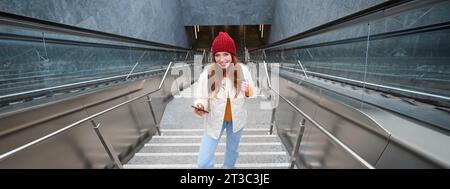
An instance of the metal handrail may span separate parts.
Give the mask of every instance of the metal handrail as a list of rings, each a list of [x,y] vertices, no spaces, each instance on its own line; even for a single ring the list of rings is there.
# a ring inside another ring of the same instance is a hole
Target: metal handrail
[[[265,61],[263,61],[267,78],[267,80],[269,88],[282,98],[285,101],[295,110],[302,115],[306,119],[309,121],[317,128],[329,138],[333,142],[339,146],[343,149],[348,153],[362,165],[369,169],[375,169],[371,164],[366,161],[355,152],[352,150],[346,145],[332,134],[325,129],[325,128],[315,121],[309,116],[291,102],[286,98],[279,93],[279,92],[272,88],[270,81],[270,78],[268,73],[267,64]]]
[[[1,155],[0,156],[0,161],[1,161],[9,157],[14,154],[24,150],[34,145],[47,140],[55,136],[75,127],[80,125],[80,124],[93,119],[104,114],[122,106],[144,97],[154,93],[160,90],[165,81],[167,75],[172,65],[172,62],[170,62],[167,68],[159,86],[156,90],[146,93],[124,102],[102,111],[95,114],[87,117],[78,121],[58,130],[38,139],[21,146]]]

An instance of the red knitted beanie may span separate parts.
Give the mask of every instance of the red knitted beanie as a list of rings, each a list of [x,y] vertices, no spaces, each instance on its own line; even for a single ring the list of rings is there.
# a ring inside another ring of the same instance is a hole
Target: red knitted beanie
[[[222,51],[231,53],[232,55],[236,56],[236,49],[235,44],[232,38],[225,32],[219,32],[218,36],[214,39],[211,49],[212,49],[213,56],[218,52],[222,52]]]

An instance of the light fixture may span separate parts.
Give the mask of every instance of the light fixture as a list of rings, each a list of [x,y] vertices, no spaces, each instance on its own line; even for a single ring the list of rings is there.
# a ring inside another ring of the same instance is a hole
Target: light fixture
[[[262,23],[260,26],[261,36],[262,39],[264,36],[264,26]]]
[[[195,39],[198,39],[197,32],[197,26],[195,24],[194,27]]]

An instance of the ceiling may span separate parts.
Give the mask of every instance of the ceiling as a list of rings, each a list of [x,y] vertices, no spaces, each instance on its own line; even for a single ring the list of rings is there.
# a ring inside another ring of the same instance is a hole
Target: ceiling
[[[213,26],[207,25],[199,25],[196,39],[194,26],[186,26],[186,29],[189,36],[189,41],[193,49],[202,50],[209,50],[213,41],[215,36],[217,36],[219,32],[225,31],[233,38],[237,47],[237,51],[238,56],[242,56],[243,51],[245,46],[249,50],[255,49],[265,45],[267,41],[268,31],[270,31],[270,25],[263,25],[263,33],[260,29],[262,25],[218,25]]]

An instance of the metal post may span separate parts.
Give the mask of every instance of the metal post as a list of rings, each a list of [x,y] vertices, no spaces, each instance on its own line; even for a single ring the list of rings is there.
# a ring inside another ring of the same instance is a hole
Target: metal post
[[[257,68],[257,72],[256,70],[257,76],[257,83],[256,81],[257,88],[260,88],[261,84],[260,83],[260,77],[259,79],[260,75],[260,65],[259,64],[261,63],[257,62],[256,61]]]
[[[94,120],[91,120],[91,122],[93,125],[94,129],[102,144],[108,154],[108,155],[113,162],[117,165],[119,169],[121,169],[123,168],[122,164],[118,158],[117,154],[114,150],[110,143],[103,137],[99,129],[100,125],[101,124],[96,124]]]
[[[300,123],[300,128],[299,135],[298,135],[296,143],[291,153],[290,162],[291,160],[290,169],[293,169],[295,164],[297,160],[296,156],[299,150],[299,149],[301,142],[305,127],[305,120],[304,117]]]
[[[273,128],[275,124],[275,116],[276,108],[273,108],[272,112],[271,123],[269,134],[270,135],[272,135],[273,131]]]
[[[300,61],[301,60],[298,60],[298,64],[299,64],[306,78],[308,79],[308,77],[306,73],[306,71]]]
[[[177,88],[178,94],[179,95],[181,95],[182,88],[180,91],[180,87],[177,79],[175,79],[175,83]],[[182,87],[183,87],[183,86],[182,85]]]
[[[206,51],[204,48],[202,55],[202,61],[201,64],[203,69],[204,61],[207,65],[207,57],[205,59],[205,56],[207,56],[206,52]]]
[[[155,125],[158,135],[161,136],[161,134],[159,126],[157,121],[156,118],[154,111],[152,106],[151,99],[148,95],[147,97],[147,101],[149,105],[149,107],[151,111],[151,112]]]

